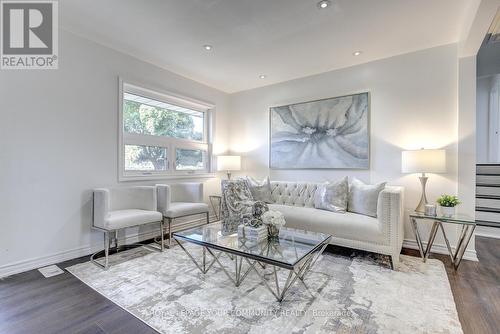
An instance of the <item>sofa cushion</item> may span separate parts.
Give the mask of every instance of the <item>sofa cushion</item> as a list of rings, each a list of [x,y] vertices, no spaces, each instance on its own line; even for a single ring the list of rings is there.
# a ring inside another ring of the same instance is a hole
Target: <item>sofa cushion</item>
[[[267,203],[272,203],[273,201],[271,194],[271,189],[269,177],[268,177],[262,181],[258,181],[251,177],[247,177],[246,180],[254,201],[261,201]]]
[[[209,211],[209,206],[205,203],[181,202],[171,202],[168,208],[165,212],[166,217],[174,218],[191,215],[197,214],[204,213]]]
[[[354,177],[349,188],[348,203],[348,212],[358,213],[363,215],[367,215],[373,217],[377,217],[377,205],[380,192],[385,189],[386,182],[381,183],[373,185],[368,185],[357,179]]]
[[[156,211],[143,210],[139,209],[125,209],[123,210],[110,211],[105,219],[105,224],[104,228],[110,230],[120,229],[137,225],[156,222],[160,222],[163,218],[161,213]]]
[[[341,180],[336,182],[327,182],[319,187],[315,192],[315,196],[314,207],[318,209],[328,210],[334,212],[345,213],[347,209],[348,185],[348,179],[349,178],[345,177]]]
[[[295,228],[330,234],[337,238],[377,243],[384,243],[384,237],[382,228],[376,218],[349,212],[343,213],[339,213],[311,208],[274,204],[269,205],[270,210],[276,210],[281,212],[285,216],[286,224],[285,226]]]

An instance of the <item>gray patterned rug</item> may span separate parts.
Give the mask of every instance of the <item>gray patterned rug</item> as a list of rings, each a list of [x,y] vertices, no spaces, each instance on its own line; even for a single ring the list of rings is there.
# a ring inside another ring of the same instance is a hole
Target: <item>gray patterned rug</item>
[[[392,270],[376,256],[346,256],[324,253],[305,280],[309,287],[309,291],[297,281],[290,289],[284,300],[280,305],[262,283],[256,273],[250,272],[239,288],[233,286],[220,268],[214,267],[204,276],[178,246],[161,253],[153,252],[140,248],[113,255],[110,270],[104,271],[89,262],[76,265],[66,269],[85,283],[153,328],[162,333],[361,333],[462,333],[451,291],[443,263],[437,260],[428,260],[425,264],[418,258],[403,255],[397,272]],[[192,245],[189,250],[201,256],[199,249]],[[279,274],[282,283],[285,279],[285,271],[281,270]],[[220,257],[229,265],[230,258]]]

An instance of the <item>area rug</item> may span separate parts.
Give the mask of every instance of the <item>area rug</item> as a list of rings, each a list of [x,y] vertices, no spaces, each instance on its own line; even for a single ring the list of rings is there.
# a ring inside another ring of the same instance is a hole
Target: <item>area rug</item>
[[[112,256],[112,265],[106,272],[89,262],[71,266],[67,270],[95,290],[161,333],[321,333],[462,333],[452,294],[443,263],[432,259],[424,263],[417,257],[402,256],[398,270],[391,270],[381,257],[361,255],[344,256],[328,253],[323,254],[305,280],[308,290],[298,281],[291,287],[282,304],[278,303],[255,272],[250,272],[239,288],[235,287],[221,269],[214,265],[207,274],[202,274],[178,246],[161,253],[151,252],[142,247]],[[286,270],[279,270],[278,275],[282,285],[285,280]],[[188,248],[196,256],[201,256],[200,250],[194,245]],[[221,262],[231,266],[231,259],[221,255]],[[273,283],[270,268],[265,268],[269,273],[266,277]]]

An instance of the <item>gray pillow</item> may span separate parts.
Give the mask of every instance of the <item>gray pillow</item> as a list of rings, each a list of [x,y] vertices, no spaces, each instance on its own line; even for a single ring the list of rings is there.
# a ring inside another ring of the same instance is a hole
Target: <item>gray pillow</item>
[[[349,178],[345,177],[341,180],[333,183],[327,182],[319,187],[315,193],[314,204],[315,208],[320,209],[341,213],[345,213],[347,208],[348,184],[348,179]]]
[[[251,192],[252,196],[255,201],[262,201],[266,203],[273,203],[271,193],[271,189],[269,177],[260,182],[251,177],[246,177],[246,181]]]
[[[379,193],[385,188],[386,182],[381,183],[373,185],[368,185],[357,179],[354,177],[350,185],[348,200],[348,211],[350,212],[357,213],[373,217],[377,217],[377,206]]]

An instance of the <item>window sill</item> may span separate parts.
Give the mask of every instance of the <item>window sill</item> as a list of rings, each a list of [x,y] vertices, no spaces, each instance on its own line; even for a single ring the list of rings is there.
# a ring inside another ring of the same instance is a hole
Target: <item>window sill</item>
[[[136,181],[164,180],[171,180],[188,179],[211,178],[215,178],[217,174],[213,173],[198,173],[200,174],[193,173],[195,174],[190,174],[168,175],[133,175],[125,176],[123,175],[119,176],[119,182]]]

